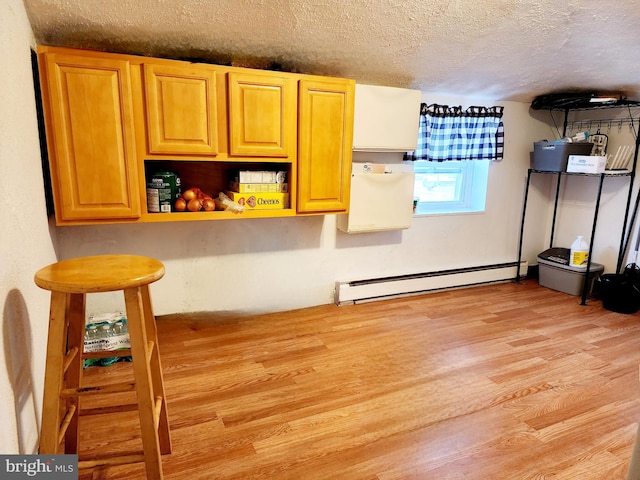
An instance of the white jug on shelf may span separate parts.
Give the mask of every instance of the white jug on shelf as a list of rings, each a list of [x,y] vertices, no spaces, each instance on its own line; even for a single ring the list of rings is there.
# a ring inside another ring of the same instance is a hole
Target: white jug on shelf
[[[588,261],[589,251],[589,247],[583,236],[577,236],[576,240],[572,244],[570,250],[570,260],[569,264],[573,267],[584,268],[586,269]]]

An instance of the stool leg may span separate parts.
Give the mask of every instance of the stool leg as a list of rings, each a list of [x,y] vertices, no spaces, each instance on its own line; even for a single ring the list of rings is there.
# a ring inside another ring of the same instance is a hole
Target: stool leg
[[[60,393],[63,387],[64,373],[64,362],[66,351],[67,315],[67,294],[60,292],[52,291],[51,296],[47,351],[43,400],[43,406],[39,450],[40,454],[57,454],[59,445],[58,438],[62,415],[61,414]]]
[[[161,454],[170,454],[172,449],[169,427],[167,405],[158,343],[157,332],[157,328],[152,306],[148,284],[141,287],[144,312],[145,326],[148,340],[153,341],[155,346],[150,361],[151,374],[154,394],[154,398],[161,397],[162,401],[161,409],[159,413],[159,422],[158,431]]]
[[[75,353],[69,364],[66,374],[66,387],[76,389],[81,387],[83,369],[82,354],[84,350],[85,304],[85,294],[70,294],[67,315],[68,320],[67,345],[67,349],[70,354]],[[76,412],[72,417],[66,432],[65,439],[65,453],[78,453],[79,416],[80,408],[80,399],[78,395],[67,397],[67,412],[72,409]]]
[[[153,388],[149,360],[149,348],[144,318],[144,307],[140,288],[126,288],[124,292],[130,339],[136,390],[144,454],[147,475],[147,479],[152,480],[162,479],[161,455],[156,425],[155,400],[153,394]]]

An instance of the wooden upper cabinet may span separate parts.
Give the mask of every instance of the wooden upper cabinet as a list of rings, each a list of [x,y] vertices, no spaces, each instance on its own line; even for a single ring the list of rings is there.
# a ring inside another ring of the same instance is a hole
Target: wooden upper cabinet
[[[139,218],[141,213],[138,182],[130,69],[129,61],[82,54],[46,53],[46,49],[39,54],[41,80],[56,217],[58,224],[89,223],[95,221]]]
[[[229,155],[235,156],[289,157],[295,154],[296,118],[296,86],[294,78],[272,72],[256,73],[229,72],[228,77],[229,101]]]
[[[298,173],[297,213],[348,212],[349,202],[352,149],[355,81],[343,79],[314,79],[301,79],[299,89]]]
[[[247,212],[244,218],[254,218],[347,212],[349,203],[355,88],[354,80],[204,64],[194,64],[181,61],[40,45],[38,52],[42,99],[56,219],[58,225],[98,224],[242,218],[227,212],[197,212],[192,214],[150,213],[145,209],[147,177],[155,168],[179,170],[183,183],[195,185],[214,195],[227,188],[229,171],[238,167],[260,170],[283,169],[288,172],[291,208]]]
[[[214,155],[218,153],[216,91],[216,74],[215,70],[200,66],[172,66],[161,64],[145,63],[143,67],[146,96],[146,107],[148,142],[148,151],[152,154],[181,154]]]

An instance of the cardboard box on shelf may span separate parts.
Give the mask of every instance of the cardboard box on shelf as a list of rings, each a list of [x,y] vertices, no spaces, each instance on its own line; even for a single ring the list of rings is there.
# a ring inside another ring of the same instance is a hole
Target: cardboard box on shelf
[[[232,181],[229,184],[229,190],[240,193],[284,193],[288,192],[288,183],[243,183]]]
[[[225,191],[225,194],[232,200],[243,206],[248,210],[286,209],[290,208],[289,203],[289,193],[268,192],[262,193],[242,193],[230,191]]]
[[[286,171],[266,170],[236,170],[231,173],[230,181],[241,183],[286,183]]]
[[[568,155],[567,172],[576,173],[586,173],[597,174],[604,173],[607,159],[606,156],[578,155]]]

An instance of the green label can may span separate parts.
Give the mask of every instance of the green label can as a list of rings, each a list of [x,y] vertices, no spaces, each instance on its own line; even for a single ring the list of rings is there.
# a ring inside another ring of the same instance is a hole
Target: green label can
[[[147,208],[149,213],[168,213],[176,210],[174,208],[175,201],[181,193],[181,185],[180,178],[175,172],[158,172],[152,176],[147,184]]]

